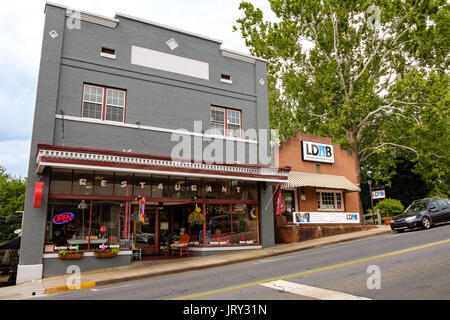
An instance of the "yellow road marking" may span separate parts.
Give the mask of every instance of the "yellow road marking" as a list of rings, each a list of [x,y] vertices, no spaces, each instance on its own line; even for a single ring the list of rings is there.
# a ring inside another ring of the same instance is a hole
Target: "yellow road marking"
[[[229,291],[236,290],[249,287],[254,286],[273,281],[287,279],[316,273],[335,269],[343,267],[366,262],[389,257],[404,253],[410,252],[435,246],[443,244],[450,243],[450,238],[440,241],[426,244],[419,246],[378,255],[351,261],[345,262],[338,264],[307,271],[277,277],[239,285],[224,288],[195,294],[186,295],[175,298],[167,299],[170,300],[185,300]]]

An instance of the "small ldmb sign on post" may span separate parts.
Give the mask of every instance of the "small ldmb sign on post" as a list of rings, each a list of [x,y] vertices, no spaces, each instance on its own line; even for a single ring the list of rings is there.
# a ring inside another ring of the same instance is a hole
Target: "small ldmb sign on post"
[[[377,191],[372,191],[372,199],[384,199],[385,197],[385,190],[375,190]]]

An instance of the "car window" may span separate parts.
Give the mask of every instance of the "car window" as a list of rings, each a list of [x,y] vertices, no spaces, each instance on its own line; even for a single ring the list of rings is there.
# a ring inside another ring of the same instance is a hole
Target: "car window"
[[[441,208],[448,205],[443,199],[437,199],[437,202]]]
[[[437,209],[439,209],[439,205],[436,200],[432,200],[430,203],[430,207],[429,205],[430,208],[435,207]]]
[[[419,201],[421,202],[416,202],[411,204],[405,211],[406,213],[410,212],[414,212],[426,210],[428,205],[428,201]]]

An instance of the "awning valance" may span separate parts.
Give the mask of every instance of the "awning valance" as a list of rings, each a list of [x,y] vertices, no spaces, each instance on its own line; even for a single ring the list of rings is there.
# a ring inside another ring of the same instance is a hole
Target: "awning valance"
[[[37,172],[42,173],[45,167],[88,170],[95,170],[147,174],[154,174],[180,176],[186,176],[202,178],[211,178],[256,181],[262,181],[272,183],[283,183],[287,182],[289,168],[279,168],[257,165],[231,164],[211,164],[204,162],[197,162],[192,160],[178,159],[172,159],[168,157],[107,150],[95,150],[91,149],[48,145],[49,144],[38,144],[38,148],[36,156]]]
[[[315,187],[333,189],[341,189],[349,191],[360,191],[360,188],[358,187],[345,177],[343,176],[330,175],[298,172],[290,171],[288,177],[288,183],[282,184],[282,189],[301,187]]]

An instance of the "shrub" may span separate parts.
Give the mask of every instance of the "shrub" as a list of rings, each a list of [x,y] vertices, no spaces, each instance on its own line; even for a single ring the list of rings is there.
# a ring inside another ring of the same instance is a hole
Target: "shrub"
[[[377,203],[375,207],[374,208],[376,212],[377,208],[379,210],[382,217],[386,217],[393,216],[400,214],[404,211],[404,207],[402,203],[399,200],[386,198]]]

